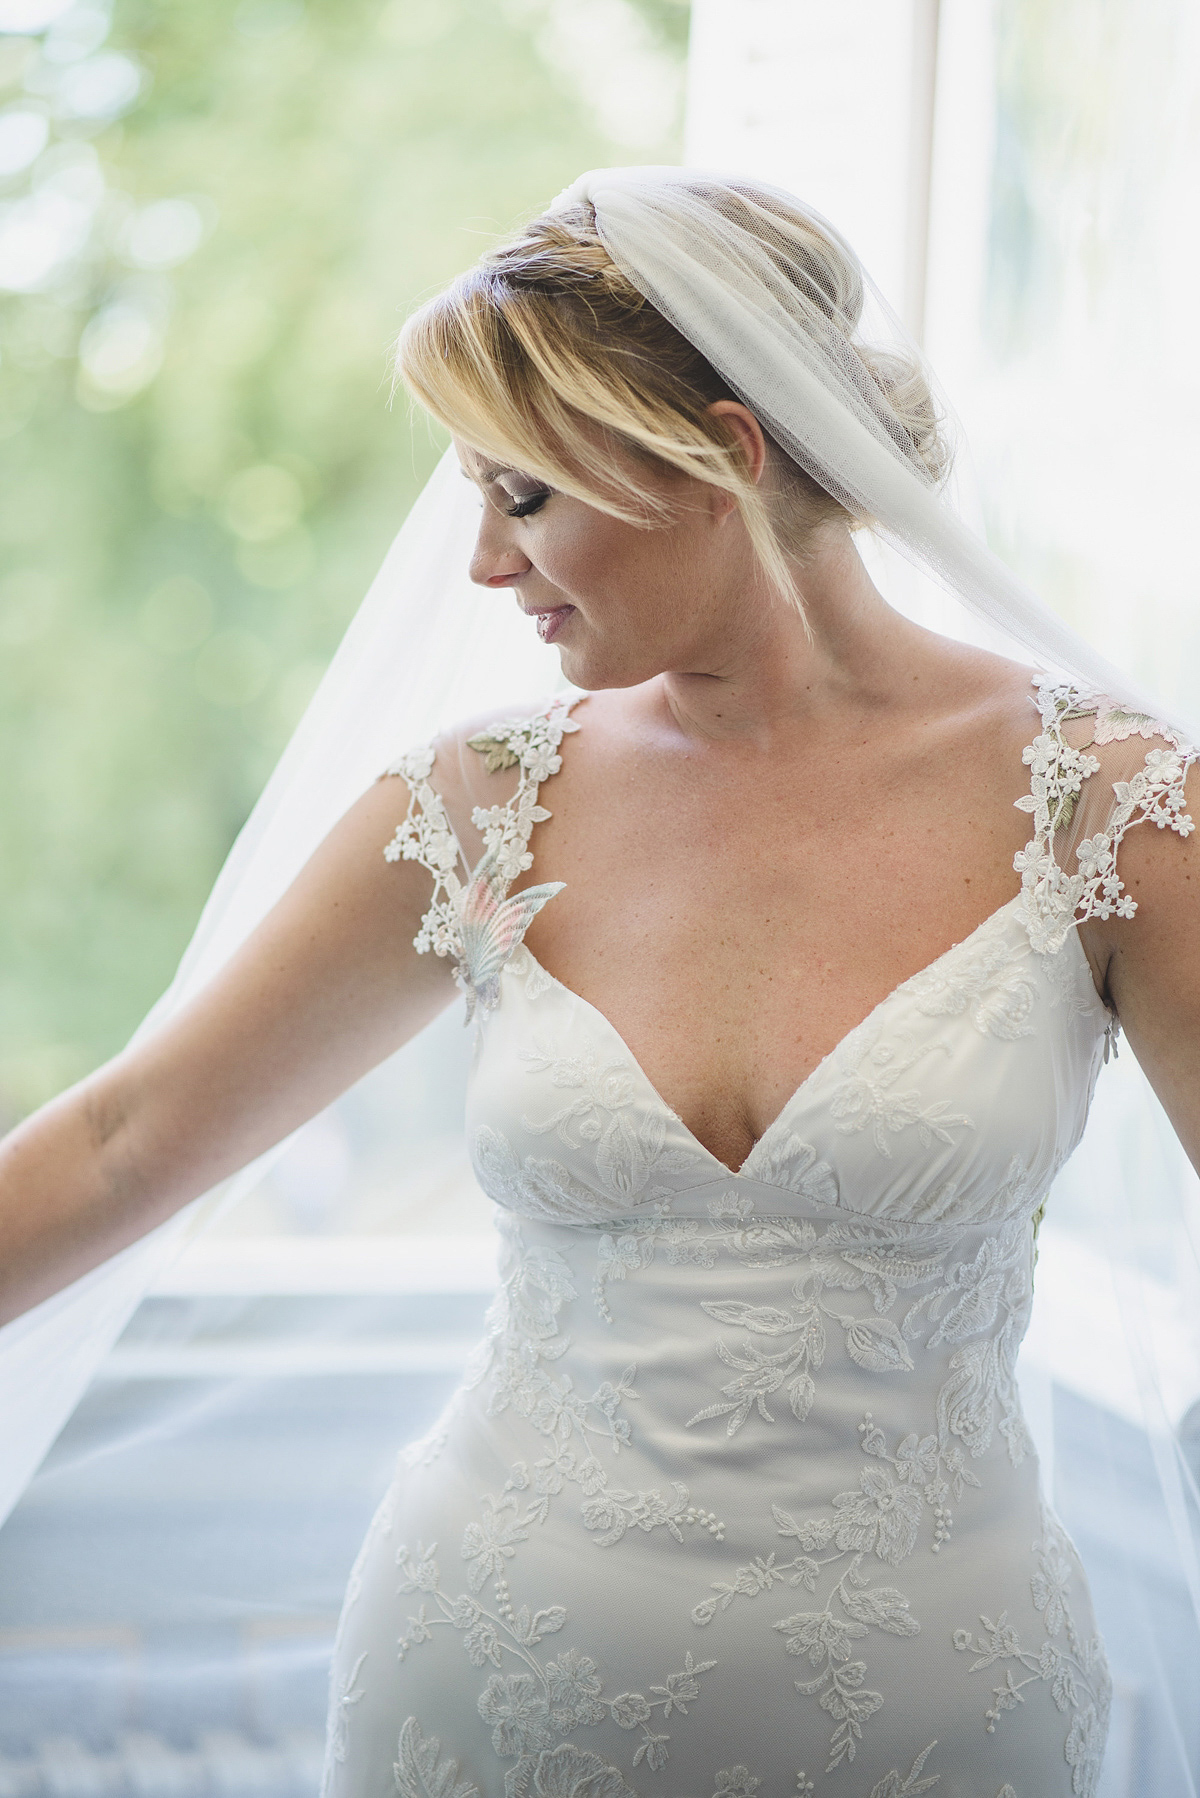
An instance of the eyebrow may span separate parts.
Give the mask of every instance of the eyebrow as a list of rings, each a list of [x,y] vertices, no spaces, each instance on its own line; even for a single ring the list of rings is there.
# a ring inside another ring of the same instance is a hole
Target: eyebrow
[[[485,463],[477,475],[460,466],[460,472],[463,477],[474,484],[485,486],[493,484],[507,473],[521,479],[528,480],[543,486],[548,484],[539,481],[538,477],[526,473],[511,464],[495,464]]]

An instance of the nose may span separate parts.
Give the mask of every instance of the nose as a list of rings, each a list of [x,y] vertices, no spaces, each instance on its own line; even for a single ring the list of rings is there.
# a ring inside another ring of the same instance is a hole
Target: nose
[[[532,565],[513,539],[508,521],[489,503],[485,503],[475,546],[468,568],[469,577],[475,584],[495,588],[511,586],[530,570]]]

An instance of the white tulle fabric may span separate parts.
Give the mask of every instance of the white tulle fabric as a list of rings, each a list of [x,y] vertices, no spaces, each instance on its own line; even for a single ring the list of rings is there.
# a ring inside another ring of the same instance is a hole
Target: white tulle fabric
[[[1074,923],[1102,912],[1136,913],[1118,872],[1121,838],[1139,823],[1190,833],[1183,781],[1193,753],[1166,728],[1047,680],[1038,690],[1042,724],[1030,744],[1032,840],[1018,858],[1021,892],[886,998],[804,1080],[737,1171],[722,1165],[669,1110],[607,1018],[514,945],[481,1020],[468,1097],[468,1136],[476,1173],[502,1219],[504,1281],[475,1367],[431,1436],[405,1453],[351,1579],[334,1662],[326,1798],[357,1798],[395,1783],[401,1798],[444,1792],[459,1798],[621,1798],[661,1790],[720,1798],[800,1791],[889,1798],[935,1785],[950,1798],[1094,1798],[1102,1762],[1111,1687],[1082,1568],[1043,1494],[1015,1383],[1015,1362],[1032,1304],[1037,1218],[1057,1171],[1079,1142],[1114,1021],[1098,995]],[[454,957],[468,997],[488,973],[455,920],[467,867],[429,773],[428,750],[395,764],[414,800],[395,849],[429,869],[436,889],[417,947]],[[509,847],[506,883],[532,864],[529,841],[573,723],[563,700],[527,723],[496,728],[493,739],[522,769],[515,797],[489,816]],[[1081,874],[1063,874],[1067,811]]]
[[[515,614],[508,595],[480,591],[466,573],[479,513],[453,453],[446,454],[410,513],[268,785],[227,860],[173,983],[140,1029],[140,1036],[187,1003],[265,915],[333,824],[373,781],[401,742],[432,734],[455,719],[476,714],[502,700],[533,705],[559,682],[558,660]],[[0,1331],[0,1413],[6,1446],[0,1460],[0,1523],[7,1516],[148,1287],[184,1245],[255,1183],[266,1157],[149,1236]]]
[[[935,578],[985,624],[1032,653],[1039,666],[1057,668],[1154,713],[1155,703],[1059,617],[973,534],[933,483],[856,351],[922,363],[903,325],[865,270],[851,304],[856,327],[848,333],[831,325],[829,298],[811,274],[803,220],[836,241],[857,269],[853,251],[823,216],[771,185],[671,167],[605,169],[586,173],[556,198],[555,209],[590,204],[605,248],[630,280],[703,354],[793,458],[858,517],[869,519],[884,538]],[[940,409],[951,422],[950,404],[939,394]],[[800,214],[799,228],[783,214]]]
[[[748,186],[674,169],[599,170],[581,178],[566,199],[589,201],[615,261],[699,348],[801,463],[989,625],[1042,666],[1106,692],[1142,713],[1156,710],[1041,603],[964,527],[947,495],[935,491],[857,371],[841,336],[824,328],[808,301],[804,267],[789,274],[786,232],[767,245],[745,226]],[[272,780],[229,859],[175,983],[145,1028],[186,1002],[268,910],[320,839],[402,745],[418,743],[464,716],[501,705],[532,704],[556,685],[555,658],[532,638],[504,595],[472,591],[464,575],[477,516],[470,492],[448,455],[414,508]],[[195,1205],[177,1220],[0,1332],[0,1410],[6,1449],[0,1465],[0,1517],[9,1509],[163,1261],[247,1184],[245,1179]],[[977,1031],[970,1008],[939,1020],[956,1049],[1004,1057],[1060,1034],[1064,1045],[1101,1020],[1055,1010],[1040,972],[1033,984],[1038,1035],[1012,1041]],[[1168,1421],[1156,1435],[1182,1566],[1198,1566],[1187,1507],[1196,1503],[1195,1486]],[[878,351],[912,353],[899,325],[867,281],[859,331]],[[551,1767],[514,1791],[607,1793],[603,1780]],[[871,1629],[871,1658],[871,1690],[885,1691],[886,1657],[925,1639]],[[691,1707],[680,1695],[691,1680],[712,1682],[674,1664],[646,1668],[646,1680],[673,1688],[672,1713]],[[1030,948],[1031,967],[1069,966],[1079,951],[1071,938],[1059,950]],[[679,1287],[689,1332],[674,1345],[685,1359],[705,1313]],[[1020,1468],[1005,1473],[1000,1436],[993,1441],[997,1486],[1016,1500]],[[779,1209],[825,1228],[827,1199],[817,1195],[811,1217],[800,1202]],[[928,1776],[908,1763],[887,1791],[918,1791]],[[1016,907],[995,929],[997,950],[1018,942]],[[615,1391],[604,1398],[617,1422],[636,1413],[638,1404]],[[929,1353],[925,1336],[913,1361],[935,1380],[941,1343]],[[630,1610],[629,1631],[635,1641],[653,1607],[653,1585],[639,1610]],[[708,1429],[714,1477],[725,1440],[719,1421],[691,1429]],[[626,1273],[658,1281],[671,1266],[656,1251],[652,1264]],[[834,1132],[830,1143],[843,1154],[875,1138]],[[910,995],[887,1002],[889,1014],[924,1017]],[[737,1763],[721,1761],[722,1794],[739,1791]],[[880,1198],[889,1187],[842,1180],[838,1188]],[[899,1414],[884,1431],[886,1454],[899,1455]],[[820,1671],[804,1651],[789,1670],[807,1679]],[[501,1501],[509,1463],[497,1449],[495,1496]],[[597,1344],[614,1340],[598,1313],[588,1328]],[[756,1410],[739,1434],[758,1427],[764,1445],[771,1431]],[[667,1528],[645,1542],[683,1552]],[[593,1252],[587,1233],[569,1240],[573,1257]],[[881,1457],[865,1451],[861,1467],[897,1471]],[[685,1425],[665,1396],[654,1401],[681,1431]],[[756,1538],[752,1554],[778,1555],[779,1546]],[[823,1146],[819,1156],[839,1180],[839,1159]],[[754,1612],[739,1594],[725,1618]],[[623,1305],[638,1283],[628,1280],[615,1286]],[[534,1015],[535,1000],[523,991],[515,1007]],[[795,1426],[789,1401],[774,1430]],[[588,1038],[605,1033],[594,1017],[581,1026]],[[562,1230],[564,1225],[530,1222],[528,1230]],[[781,1283],[774,1309],[792,1306]],[[980,1230],[996,1219],[977,1219],[958,1228]],[[542,996],[554,1011],[566,1002],[548,992]],[[1066,880],[1081,876],[1081,866],[1067,862]],[[961,1680],[971,1692],[986,1675]],[[520,979],[515,967],[503,976],[508,986]],[[747,1174],[755,1204],[764,1196]],[[971,1114],[965,1095],[951,1106]],[[461,1502],[479,1504],[474,1487]],[[863,1720],[864,1747],[873,1717]],[[694,1266],[679,1281],[700,1278]]]

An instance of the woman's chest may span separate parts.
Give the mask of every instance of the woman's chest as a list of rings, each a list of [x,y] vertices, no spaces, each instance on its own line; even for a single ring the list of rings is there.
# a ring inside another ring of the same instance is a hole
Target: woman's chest
[[[658,1091],[720,1160],[736,1167],[809,1072],[898,984],[927,966],[1013,896],[1017,885],[1011,858],[1023,837],[1017,812],[988,837],[941,802],[915,803],[900,818],[888,791],[873,795],[769,794],[767,804],[658,793],[659,804],[593,812],[587,834],[571,829],[572,806],[562,806],[534,833],[535,866],[528,880],[562,879],[566,888],[535,919],[525,940],[541,964],[610,1020]]]
[[[591,1225],[651,1208],[678,1218],[708,1216],[713,1203],[748,1218],[816,1207],[895,1221],[982,1221],[1008,1212],[1009,1201],[1031,1210],[1081,1131],[1099,1059],[1104,1020],[1078,941],[1072,936],[1054,956],[1032,950],[1017,900],[1005,905],[958,946],[891,992],[787,1095],[748,1154],[721,1155],[666,1100],[629,1044],[595,1007],[548,976],[530,953],[521,949],[504,972],[500,1002],[481,1027],[467,1114],[479,1178],[498,1203],[526,1214]]]

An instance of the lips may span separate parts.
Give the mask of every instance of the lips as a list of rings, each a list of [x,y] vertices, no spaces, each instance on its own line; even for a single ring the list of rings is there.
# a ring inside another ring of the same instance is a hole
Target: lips
[[[530,613],[535,619],[538,634],[543,642],[548,643],[553,641],[566,621],[576,610],[571,604],[558,607],[537,610]]]

